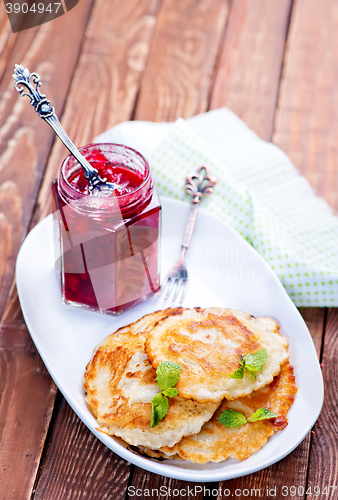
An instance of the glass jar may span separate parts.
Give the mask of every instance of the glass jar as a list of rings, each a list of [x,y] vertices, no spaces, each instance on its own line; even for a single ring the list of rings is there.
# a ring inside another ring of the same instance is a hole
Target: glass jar
[[[62,297],[64,303],[83,308],[116,315],[144,300],[158,291],[160,286],[159,270],[160,260],[160,245],[161,207],[147,160],[138,152],[126,146],[115,144],[92,144],[80,148],[81,153],[98,171],[101,178],[105,177],[118,186],[113,196],[98,198],[90,195],[88,182],[85,178],[83,169],[73,156],[68,156],[63,163],[60,172],[59,178],[52,183],[52,192],[55,226],[57,230],[56,243],[56,269],[60,272]]]

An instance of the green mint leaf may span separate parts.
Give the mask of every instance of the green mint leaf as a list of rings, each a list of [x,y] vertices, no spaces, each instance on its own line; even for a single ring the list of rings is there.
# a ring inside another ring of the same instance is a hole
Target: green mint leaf
[[[164,389],[163,394],[166,396],[171,398],[177,396],[179,392],[178,392],[177,388],[169,388],[165,390]]]
[[[270,418],[274,418],[278,416],[273,413],[273,412],[266,408],[260,408],[252,415],[247,419],[249,423],[250,422],[255,422],[259,420],[269,419]]]
[[[251,373],[254,372],[260,371],[263,367],[267,360],[268,356],[267,350],[263,348],[254,353],[250,354],[247,354],[243,356],[243,363],[245,363],[245,366]]]
[[[241,413],[231,409],[228,409],[221,414],[219,418],[220,423],[226,427],[237,427],[243,425],[247,423],[246,417]]]
[[[161,404],[163,400],[163,394],[160,392],[158,392],[154,397],[152,400],[152,404],[155,406],[157,406],[161,405]]]
[[[152,400],[152,405],[151,422],[150,427],[154,427],[162,420],[169,410],[169,402],[168,397],[174,397],[178,395],[178,390],[173,386],[177,384],[179,379],[182,366],[175,362],[165,361],[160,363],[156,371],[158,385],[161,392],[157,393]]]
[[[177,363],[172,362],[168,361],[161,362],[156,371],[157,377],[157,382],[159,387],[161,391],[174,387],[177,383],[179,379],[181,370],[182,370],[182,366]]]
[[[230,374],[229,375],[230,378],[238,379],[242,379],[244,374],[244,369],[245,363],[243,363],[241,367],[237,369],[234,373]]]
[[[157,393],[153,399],[152,402],[152,407],[151,422],[150,427],[155,427],[159,422],[159,420],[162,420],[167,413],[169,408],[169,401],[167,397],[161,393]]]
[[[150,427],[152,428],[159,424],[159,417],[157,409],[157,406],[154,405],[152,401],[152,404],[151,420]]]
[[[162,401],[161,402],[157,407],[157,411],[159,416],[159,418],[161,421],[168,412],[169,408],[169,401],[167,397],[162,395],[163,397]]]

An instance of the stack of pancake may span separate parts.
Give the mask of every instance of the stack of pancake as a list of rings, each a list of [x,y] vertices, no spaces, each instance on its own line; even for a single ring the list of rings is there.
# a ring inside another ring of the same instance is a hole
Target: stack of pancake
[[[143,455],[159,459],[185,459],[195,463],[220,462],[230,458],[245,459],[264,445],[270,435],[286,427],[288,411],[294,400],[297,390],[292,368],[289,363],[288,340],[280,334],[278,324],[272,318],[256,318],[244,312],[230,309],[215,308],[201,309],[170,308],[147,315],[135,323],[119,329],[99,344],[86,368],[84,382],[87,403],[99,425],[99,430],[108,434],[120,437]],[[150,428],[152,406],[151,401],[159,391],[156,379],[156,369],[162,361],[171,361],[182,365],[179,381],[176,385],[180,395],[169,399],[169,411],[156,427]],[[226,427],[220,423],[219,416],[226,410],[231,409],[240,412],[247,418],[261,408],[267,408],[277,416],[271,419],[249,422],[238,427]],[[229,377],[241,367],[241,357],[264,348],[269,355],[262,369],[254,375],[245,370],[242,380]]]

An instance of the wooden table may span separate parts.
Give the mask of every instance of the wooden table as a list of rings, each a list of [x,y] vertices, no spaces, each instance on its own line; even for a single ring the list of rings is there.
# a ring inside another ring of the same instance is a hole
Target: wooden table
[[[28,103],[13,90],[12,70],[15,62],[40,73],[45,90],[69,134],[77,145],[89,144],[95,136],[119,122],[132,119],[171,121],[227,105],[262,138],[277,144],[288,154],[301,173],[306,176],[318,194],[326,198],[333,209],[338,210],[338,118],[338,0],[87,0],[80,0],[79,4],[67,14],[47,24],[13,35],[2,2],[0,8],[0,386],[0,500],[110,499],[148,498],[147,489],[163,486],[172,490],[159,498],[174,498],[177,490],[196,484],[161,477],[133,466],[111,452],[89,432],[58,392],[33,345],[22,316],[15,286],[14,267],[20,245],[31,228],[51,211],[49,190],[66,152],[49,127],[35,116]],[[253,488],[260,488],[260,498],[272,498],[276,485],[278,498],[336,499],[338,494],[332,486],[338,486],[337,391],[338,311],[314,308],[300,310],[311,332],[322,366],[326,390],[324,408],[314,428],[296,450],[277,464],[249,476],[205,486],[210,489],[228,488],[234,498],[256,498]],[[229,498],[203,490],[185,498]],[[142,496],[133,495],[128,486],[144,489]],[[321,495],[314,496],[314,486],[320,487]]]

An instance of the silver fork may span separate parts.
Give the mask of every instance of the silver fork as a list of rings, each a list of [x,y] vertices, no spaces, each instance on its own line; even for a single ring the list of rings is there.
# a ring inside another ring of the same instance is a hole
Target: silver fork
[[[182,303],[187,292],[188,273],[185,261],[185,255],[190,243],[194,229],[199,205],[203,197],[212,194],[213,190],[213,186],[217,183],[217,178],[209,174],[209,168],[204,165],[198,168],[197,172],[188,175],[186,179],[187,183],[184,190],[193,197],[189,213],[181,248],[181,252],[178,260],[167,274],[166,279],[159,293],[159,296],[166,289],[165,301],[168,298],[172,291],[174,291],[172,300],[175,301],[180,292],[182,292],[180,303]]]

